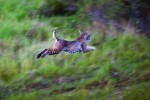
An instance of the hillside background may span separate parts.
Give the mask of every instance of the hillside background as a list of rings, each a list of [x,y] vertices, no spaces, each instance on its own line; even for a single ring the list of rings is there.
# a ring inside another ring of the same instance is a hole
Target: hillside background
[[[150,4],[149,0],[114,0],[116,1],[110,0],[0,0],[0,100],[150,100],[150,26]],[[89,31],[91,36],[91,40],[88,44],[96,47],[96,51],[85,53],[87,54],[78,53],[71,55],[64,53],[52,56],[47,56],[43,59],[36,59],[36,55],[45,48],[49,47],[52,41],[52,30],[56,30],[59,38],[69,40],[73,40],[80,35],[78,30]]]

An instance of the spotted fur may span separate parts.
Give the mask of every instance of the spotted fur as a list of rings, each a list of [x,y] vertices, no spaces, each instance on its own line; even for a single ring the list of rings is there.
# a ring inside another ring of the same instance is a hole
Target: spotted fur
[[[87,46],[86,43],[89,39],[90,41],[90,37],[89,32],[83,32],[79,31],[80,33],[80,35],[76,40],[72,41],[63,40],[56,37],[56,31],[53,31],[53,34],[54,42],[50,48],[45,49],[40,53],[37,55],[37,58],[42,58],[46,56],[47,55],[53,55],[58,54],[63,51],[69,53],[69,54],[73,54],[77,52],[81,52],[86,53],[86,52],[95,50],[95,47]]]

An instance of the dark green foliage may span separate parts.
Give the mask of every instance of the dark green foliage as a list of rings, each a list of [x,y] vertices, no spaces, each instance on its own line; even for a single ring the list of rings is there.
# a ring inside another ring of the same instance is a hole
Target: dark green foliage
[[[78,8],[75,0],[67,0],[69,1],[61,0],[43,0],[45,1],[42,7],[40,7],[39,12],[40,16],[50,17],[50,16],[65,15],[70,15],[75,13],[76,11],[77,13]]]

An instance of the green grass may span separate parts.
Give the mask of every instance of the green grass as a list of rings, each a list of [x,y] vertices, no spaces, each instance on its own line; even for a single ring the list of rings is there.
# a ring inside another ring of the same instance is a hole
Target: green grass
[[[120,91],[123,92],[123,98],[129,98],[126,92],[125,88],[128,87],[132,89],[132,85],[139,84],[139,80],[141,84],[149,81],[148,75],[150,70],[149,65],[150,65],[149,61],[149,57],[148,53],[150,49],[148,45],[149,44],[149,40],[142,36],[133,37],[132,35],[128,34],[124,35],[121,35],[114,38],[108,38],[100,45],[96,45],[97,50],[86,54],[77,53],[79,54],[70,55],[63,53],[59,55],[53,56],[48,56],[43,59],[38,59],[40,60],[35,59],[36,55],[42,46],[39,43],[32,44],[27,47],[20,48],[17,55],[15,55],[15,58],[11,59],[14,55],[14,51],[9,51],[10,55],[5,55],[6,53],[1,54],[4,56],[0,62],[0,68],[1,74],[0,72],[1,85],[6,92],[8,87],[8,91],[13,91],[8,95],[12,95],[8,98],[11,100],[12,98],[16,100],[17,99],[27,98],[31,99],[36,98],[62,98],[67,99],[71,98],[75,99],[86,99],[89,95],[89,98],[98,98],[101,94],[103,99],[110,98],[112,95],[114,99],[119,97],[114,94],[117,87],[121,89]],[[136,90],[133,89],[133,95],[136,95]],[[7,93],[0,96],[8,97]],[[140,94],[145,96],[145,99],[149,97],[145,94]],[[44,42],[43,46],[46,46],[48,42]],[[111,75],[117,72],[117,76],[113,76]],[[143,92],[145,88],[141,87]],[[42,85],[45,84],[46,88]],[[36,85],[33,84],[40,84]],[[42,87],[39,89],[37,88]],[[39,48],[39,50],[36,49]]]
[[[0,12],[2,13],[0,16],[0,83],[0,99],[5,100],[31,100],[35,99],[40,100],[84,100],[104,100],[108,99],[115,100],[121,99],[126,100],[135,100],[133,99],[142,100],[150,100],[149,92],[150,82],[149,78],[150,72],[150,53],[149,55],[150,48],[149,44],[150,40],[143,36],[139,35],[135,36],[131,33],[127,33],[111,36],[104,36],[100,34],[101,32],[91,29],[90,31],[92,39],[88,44],[96,47],[96,51],[85,53],[87,54],[78,53],[71,55],[64,53],[57,55],[51,56],[47,56],[43,59],[36,59],[36,55],[42,50],[47,47],[51,44],[52,38],[51,34],[52,30],[57,29],[58,31],[58,37],[63,39],[72,40],[79,36],[79,33],[76,25],[80,28],[86,29],[90,26],[89,20],[83,20],[79,18],[80,14],[79,11],[76,15],[68,16],[55,16],[48,18],[38,18],[38,15],[30,16],[30,12],[35,11],[41,6],[43,1],[37,0],[26,0],[22,1],[18,0],[0,0]]]

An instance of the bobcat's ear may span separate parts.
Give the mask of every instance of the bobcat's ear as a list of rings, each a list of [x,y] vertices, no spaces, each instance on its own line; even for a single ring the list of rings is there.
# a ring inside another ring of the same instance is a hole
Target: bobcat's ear
[[[80,35],[83,33],[81,32],[83,31],[79,30]]]
[[[86,31],[88,35],[90,35],[89,31]]]

